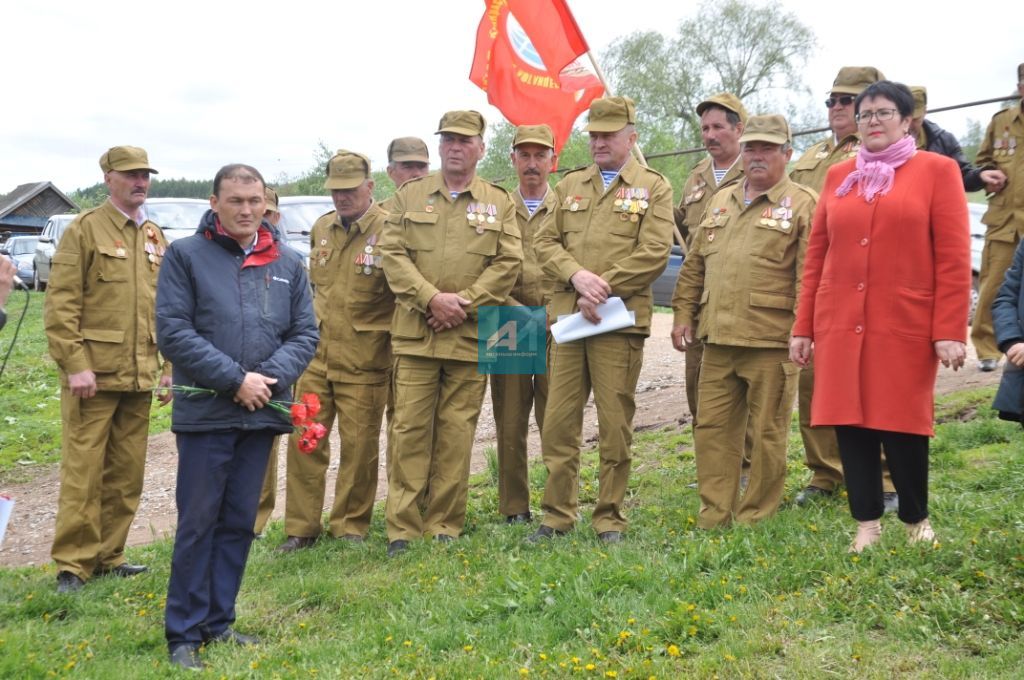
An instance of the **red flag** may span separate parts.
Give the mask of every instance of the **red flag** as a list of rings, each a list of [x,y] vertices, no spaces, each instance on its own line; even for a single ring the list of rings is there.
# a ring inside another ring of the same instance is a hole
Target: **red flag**
[[[508,121],[515,125],[549,124],[554,132],[557,152],[564,144],[578,115],[588,108],[591,101],[604,93],[600,80],[578,60],[589,49],[564,0],[484,0],[486,10],[478,28],[476,47],[470,79],[488,94],[488,101],[502,112]]]

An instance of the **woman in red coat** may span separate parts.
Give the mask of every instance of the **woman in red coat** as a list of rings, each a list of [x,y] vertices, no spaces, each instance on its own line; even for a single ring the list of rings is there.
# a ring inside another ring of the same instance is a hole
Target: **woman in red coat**
[[[803,367],[809,364],[814,351],[815,377],[812,424],[835,426],[852,515],[860,524],[851,550],[858,552],[880,539],[883,509],[880,455],[883,446],[900,502],[898,514],[913,541],[934,539],[927,508],[928,439],[933,433],[934,387],[938,362],[955,370],[963,366],[971,281],[969,230],[965,196],[957,164],[948,158],[916,149],[908,130],[913,110],[913,97],[903,84],[881,81],[868,87],[856,98],[855,109],[862,146],[856,158],[836,165],[829,172],[816,211],[806,256],[798,308],[790,349],[791,360]]]

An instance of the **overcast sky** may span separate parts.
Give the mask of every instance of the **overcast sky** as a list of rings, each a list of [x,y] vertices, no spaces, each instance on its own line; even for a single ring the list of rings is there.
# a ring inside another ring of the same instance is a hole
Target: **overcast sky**
[[[0,195],[25,182],[50,180],[66,193],[101,180],[98,158],[110,145],[129,144],[145,147],[162,178],[208,179],[226,162],[246,162],[259,168],[270,181],[308,170],[318,141],[367,153],[378,168],[385,164],[387,143],[395,136],[418,135],[435,151],[434,131],[441,114],[448,109],[477,108],[493,121],[501,116],[468,79],[476,28],[485,7],[483,0],[414,0],[250,2],[179,0],[173,3],[50,0],[12,3],[5,8],[0,53],[3,93],[0,121]],[[806,70],[806,82],[822,100],[840,65],[875,65],[891,79],[928,86],[931,107],[1005,95],[1014,90],[1016,65],[1024,60],[1021,0],[992,0],[981,5],[940,11],[941,4],[920,2],[848,2],[848,16],[838,15],[835,3],[818,0],[782,0],[818,36],[817,52]],[[638,30],[671,32],[696,9],[696,3],[664,0],[568,0],[594,53],[600,53],[616,38]],[[958,113],[938,113],[932,119],[960,137],[969,117],[986,122],[998,107],[991,105]]]

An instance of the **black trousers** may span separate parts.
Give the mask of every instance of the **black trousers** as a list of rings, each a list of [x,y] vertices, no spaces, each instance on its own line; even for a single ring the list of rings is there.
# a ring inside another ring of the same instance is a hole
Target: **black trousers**
[[[904,523],[917,523],[928,517],[928,468],[929,438],[924,435],[884,431],[851,426],[836,426],[835,428],[852,517],[859,521],[880,519],[884,511],[882,485],[881,450],[883,445],[894,486],[899,496],[898,516]]]
[[[231,430],[224,432],[199,432],[177,433],[179,459],[176,494],[178,518],[165,611],[165,634],[170,650],[181,644],[198,644],[225,631],[235,621],[235,604],[254,534],[253,527],[272,442],[277,433],[270,430]]]

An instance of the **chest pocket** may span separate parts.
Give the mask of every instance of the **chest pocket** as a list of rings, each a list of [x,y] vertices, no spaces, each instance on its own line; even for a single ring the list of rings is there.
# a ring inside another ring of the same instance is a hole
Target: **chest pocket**
[[[583,233],[589,221],[589,215],[591,199],[585,197],[574,200],[570,196],[559,206],[563,237],[563,246],[572,253],[582,246]]]
[[[311,250],[309,262],[309,273],[312,284],[316,286],[323,286],[329,284],[332,279],[331,273],[334,267],[334,258],[337,257],[338,250],[324,246],[317,246]]]
[[[122,247],[120,251],[117,247],[105,245],[97,245],[97,251],[101,254],[94,260],[94,268],[97,280],[104,282],[111,282],[128,281],[130,268],[126,249]]]
[[[713,256],[720,252],[725,234],[724,230],[729,224],[731,217],[719,218],[717,221],[709,219],[704,221],[701,225],[701,231],[696,237],[700,239],[699,246],[701,254],[706,258]]]
[[[434,251],[437,234],[436,226],[438,221],[438,215],[434,213],[420,212],[406,212],[402,218],[405,223],[406,247],[413,252],[409,255],[415,262],[417,252]]]
[[[787,250],[792,241],[792,233],[795,228],[790,221],[789,229],[784,229],[778,221],[775,226],[756,224],[751,236],[750,253],[753,257],[769,260],[774,263],[780,263],[784,258]]]
[[[467,252],[480,255],[487,257],[493,257],[496,253],[500,231],[502,226],[497,220],[493,223],[476,221],[472,223],[468,223],[470,231],[466,247]]]

